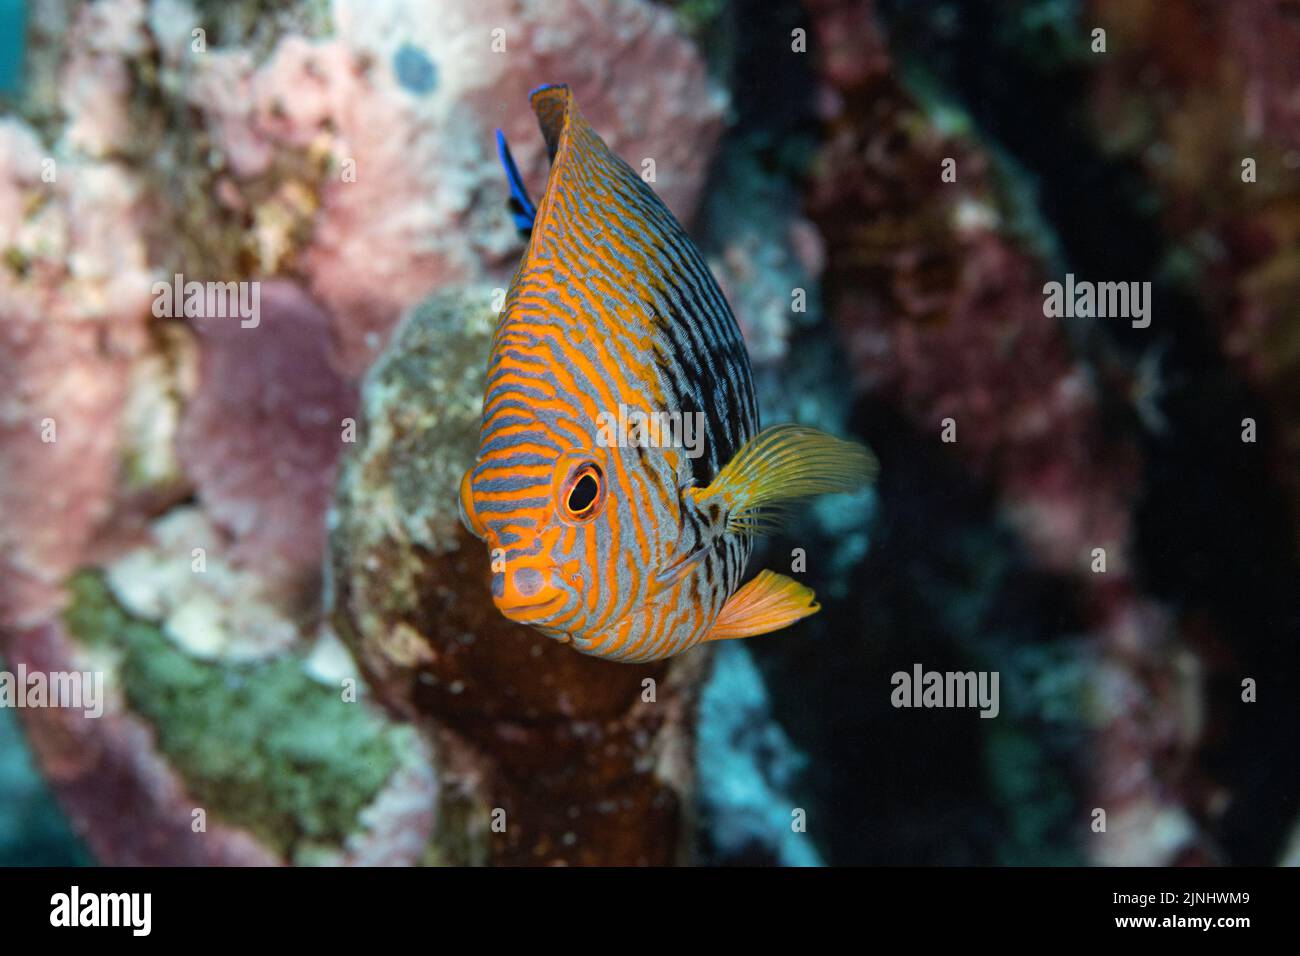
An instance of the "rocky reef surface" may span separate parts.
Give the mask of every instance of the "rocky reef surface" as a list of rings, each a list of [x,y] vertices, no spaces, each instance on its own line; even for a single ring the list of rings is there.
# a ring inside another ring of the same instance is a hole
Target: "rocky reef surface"
[[[490,569],[482,546],[461,526],[458,508],[459,481],[476,450],[481,409],[481,364],[495,324],[491,287],[450,288],[418,306],[398,330],[391,345],[366,376],[358,446],[345,460],[329,522],[332,541],[328,600],[337,632],[353,652],[380,700],[427,731],[436,744],[441,797],[435,859],[449,863],[667,864],[688,859],[695,697],[709,658],[704,653],[645,665],[623,665],[584,656],[502,616],[490,600]]]

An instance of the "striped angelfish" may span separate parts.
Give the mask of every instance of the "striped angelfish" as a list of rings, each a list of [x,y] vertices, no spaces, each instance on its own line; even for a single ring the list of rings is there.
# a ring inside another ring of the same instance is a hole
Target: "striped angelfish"
[[[592,655],[631,662],[664,658],[707,640],[750,636],[777,630],[819,610],[810,588],[767,570],[740,586],[754,535],[772,528],[783,506],[814,494],[860,489],[870,481],[876,464],[866,447],[788,423],[760,430],[749,360],[739,328],[708,268],[685,231],[642,179],[606,146],[579,112],[566,85],[541,87],[530,97],[553,163],[543,197],[534,207],[500,133],[497,142],[510,181],[515,222],[530,238],[507,293],[489,356],[477,460],[461,480],[460,499],[464,523],[490,549],[492,599],[505,616]]]

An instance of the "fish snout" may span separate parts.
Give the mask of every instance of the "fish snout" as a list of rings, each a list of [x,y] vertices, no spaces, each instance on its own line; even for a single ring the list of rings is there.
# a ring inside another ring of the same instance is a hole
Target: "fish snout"
[[[507,561],[501,570],[494,570],[491,583],[493,601],[499,610],[508,617],[515,620],[531,620],[532,612],[552,602],[561,591],[555,578],[557,569],[550,561],[532,562],[524,560]]]

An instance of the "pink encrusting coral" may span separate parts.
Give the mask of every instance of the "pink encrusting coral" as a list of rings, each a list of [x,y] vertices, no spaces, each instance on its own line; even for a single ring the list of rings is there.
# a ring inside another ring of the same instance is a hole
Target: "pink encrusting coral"
[[[709,81],[695,48],[675,32],[668,11],[625,0],[598,12],[582,3],[564,2],[521,8],[499,1],[438,5],[386,0],[379,3],[339,3],[334,35],[321,40],[286,35],[260,66],[247,50],[217,50],[185,66],[193,75],[188,99],[204,116],[236,180],[263,174],[281,149],[317,150],[330,157],[330,171],[319,184],[319,213],[296,265],[308,275],[310,291],[335,315],[346,365],[354,374],[366,368],[403,310],[445,283],[505,275],[519,245],[508,217],[502,214],[502,180],[491,130],[498,125],[508,134],[525,179],[540,194],[548,163],[528,105],[528,91],[547,79],[563,77],[616,150],[634,162],[654,160],[656,190],[679,216],[690,218],[721,123],[725,99]]]
[[[56,605],[63,577],[82,560],[95,528],[108,517],[117,479],[121,440],[117,420],[126,400],[132,362],[146,350],[145,326],[149,301],[149,276],[139,229],[144,207],[138,182],[122,167],[56,156],[29,127],[17,120],[0,120],[0,219],[5,237],[5,260],[0,268],[0,377],[6,384],[0,412],[0,508],[6,516],[0,527],[0,614],[5,620],[34,622]]]
[[[146,0],[109,0],[80,8],[72,22],[68,37],[68,54],[61,71],[59,89],[60,105],[67,119],[63,134],[67,146],[88,157],[103,158],[126,149],[135,135],[130,114],[130,99],[134,81],[131,64],[149,52],[152,43],[145,24]]]
[[[233,537],[235,563],[251,564],[263,574],[293,578],[316,576],[324,553],[325,533],[322,518],[332,492],[336,463],[355,431],[356,387],[338,369],[329,317],[304,291],[284,279],[260,283],[258,323],[238,317],[198,319],[194,323],[201,355],[197,386],[184,411],[177,440],[178,455],[207,514]]]
[[[309,838],[337,801],[287,781],[281,795],[303,818],[259,828],[254,808],[237,825],[215,820],[203,837],[184,835],[204,787],[227,794],[219,818],[267,796],[207,739],[266,720],[243,741],[262,759],[330,771],[333,723],[355,729],[360,753],[384,753],[394,724],[372,729],[366,703],[341,705],[338,687],[357,673],[311,674],[305,651],[321,637],[322,558],[337,463],[358,438],[358,383],[403,313],[434,292],[474,279],[488,310],[494,285],[504,286],[522,243],[511,222],[492,128],[504,128],[534,196],[541,194],[550,164],[527,99],[538,83],[570,83],[593,122],[683,219],[694,214],[728,101],[670,11],[639,0],[535,4],[341,0],[331,5],[292,3],[277,11],[175,0],[114,0],[73,6],[67,31],[43,10],[30,34],[32,77],[23,119],[0,120],[0,419],[0,615],[6,659],[64,670],[83,662],[95,616],[103,618],[113,699],[104,719],[74,724],[54,710],[27,714],[28,733],[74,821],[103,863],[419,862],[432,842],[457,843],[460,832],[437,835],[435,805],[452,788],[429,747],[404,748],[389,776],[366,781],[354,830]],[[593,839],[573,852],[598,860],[672,858],[685,830],[677,813],[661,812],[653,829],[633,810],[606,811],[600,824],[627,836],[617,849]],[[157,286],[180,282],[258,290],[258,315],[187,315],[180,301],[163,308]],[[329,726],[307,742],[279,732],[281,686],[330,714]],[[578,739],[571,672],[540,689],[552,736]],[[174,688],[199,679],[233,695],[238,720],[170,710],[189,699]],[[466,373],[465,382],[429,383],[444,408],[478,403],[480,377]],[[531,809],[521,801],[513,832],[563,848],[564,818],[527,828]],[[657,761],[639,718],[629,721],[622,761],[636,767]],[[483,774],[491,755],[457,757],[459,780]],[[249,713],[240,693],[262,685],[268,718]],[[483,828],[464,826],[471,860],[485,859]],[[117,668],[123,640],[139,641],[134,666]],[[595,806],[599,796],[581,775],[570,788]],[[691,733],[687,710],[669,720],[678,735]],[[368,759],[357,773],[381,775],[390,763]],[[480,342],[451,326],[452,346]],[[485,641],[466,658],[500,652]]]

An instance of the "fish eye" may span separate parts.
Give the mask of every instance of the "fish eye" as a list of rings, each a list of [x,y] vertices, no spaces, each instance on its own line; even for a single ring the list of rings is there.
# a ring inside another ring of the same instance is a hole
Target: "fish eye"
[[[576,468],[565,483],[560,498],[564,517],[571,521],[580,523],[589,520],[598,514],[604,501],[605,483],[603,473],[598,465],[588,462]]]

